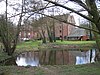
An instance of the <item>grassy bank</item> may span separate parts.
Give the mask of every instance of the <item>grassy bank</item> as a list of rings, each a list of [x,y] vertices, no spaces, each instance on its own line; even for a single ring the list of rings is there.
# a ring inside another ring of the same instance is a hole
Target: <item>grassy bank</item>
[[[32,50],[35,48],[38,48],[38,45],[41,44],[41,41],[26,41],[28,42],[24,42],[18,43],[17,48],[18,49],[31,49],[29,50],[33,49]]]
[[[21,52],[23,49],[30,50],[36,49],[40,46],[43,46],[50,47],[51,45],[68,45],[70,47],[72,44],[73,46],[76,45],[81,47],[79,48],[83,47],[83,49],[85,45],[86,46],[89,48],[92,48],[96,46],[96,42],[94,41],[62,41],[62,42],[58,40],[57,41],[53,43],[49,43],[47,42],[46,44],[42,44],[42,41],[36,41],[32,42],[34,41],[23,42],[18,44],[17,49],[18,50],[17,53],[21,48]],[[50,45],[50,46],[49,46],[49,45]]]
[[[89,44],[96,44],[96,42],[94,41],[61,41],[63,42],[59,41],[56,41],[56,44],[64,44],[68,45],[71,44],[75,45],[76,44],[80,45]]]
[[[49,43],[41,45],[39,48],[41,50],[87,50],[95,48],[97,48],[96,43],[95,41],[62,41],[62,42],[57,40],[57,41],[53,43]]]
[[[94,64],[80,65],[68,65],[70,66],[66,65],[64,65],[60,66],[62,65],[56,66],[58,65],[50,66],[51,65],[46,66],[34,67],[24,67],[10,66],[0,66],[0,72],[4,73],[4,75],[100,75],[100,64],[96,63]]]

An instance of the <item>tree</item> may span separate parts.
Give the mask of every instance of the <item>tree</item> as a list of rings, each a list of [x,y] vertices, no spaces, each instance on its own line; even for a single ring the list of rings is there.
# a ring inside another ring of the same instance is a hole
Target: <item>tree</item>
[[[37,38],[40,39],[38,38],[42,39],[42,43],[46,43],[46,34],[45,36],[46,30],[46,25],[44,20],[43,19],[45,18],[42,17],[38,19],[36,15],[38,14],[36,14],[34,19],[32,19],[32,23],[31,24],[34,30],[36,30],[37,34],[39,34],[41,36]],[[37,16],[40,17],[40,16],[41,15]]]
[[[100,15],[99,15],[99,11],[98,10],[97,4],[95,3],[100,2],[100,0],[84,0],[82,1],[82,0],[67,0],[67,1],[71,1],[76,3],[81,6],[84,10],[88,12],[88,14],[90,14],[91,15],[91,17],[88,16],[81,13],[80,13],[80,11],[77,11],[77,10],[73,9],[70,8],[70,7],[65,6],[59,3],[50,0],[43,0],[48,2],[54,4],[55,6],[58,6],[75,13],[88,20],[89,21],[93,23],[96,31],[97,30],[98,32],[95,36],[97,36],[99,34],[100,35]],[[98,39],[98,37],[96,38],[97,41],[96,41],[97,42],[98,48],[100,50],[100,46],[99,46],[100,44]],[[85,1],[83,2],[83,1]],[[66,3],[67,3],[67,2]],[[94,28],[93,28],[94,29]]]
[[[8,2],[7,0],[6,1],[6,15],[0,17],[0,28],[1,40],[3,44],[4,48],[4,51],[7,52],[8,55],[12,55],[14,52],[16,48],[17,43],[19,35],[20,29],[22,18],[23,14],[22,16],[23,10],[23,0],[22,2],[22,6],[21,13],[19,19],[18,24],[16,28],[13,26],[13,22],[12,24],[8,19],[7,12],[8,8],[7,10]],[[14,34],[14,32],[15,32],[15,33]]]
[[[92,0],[85,0],[85,3],[80,0],[70,0],[68,1],[72,1],[78,4],[82,7],[89,13],[92,15],[92,18],[89,17],[80,13],[80,12],[70,8],[70,7],[65,6],[56,2],[49,0],[43,0],[49,2],[53,4],[55,4],[55,6],[59,6],[70,11],[75,13],[90,21],[94,23],[96,26],[100,34],[100,26],[99,28],[100,24],[99,26],[100,19],[99,21],[99,14],[96,3],[95,1],[97,0],[90,1]],[[86,3],[86,1],[90,6],[88,7]]]
[[[15,31],[16,33],[15,28],[11,22],[9,21],[7,21],[7,25],[6,26],[6,21],[4,16],[2,15],[0,18],[0,29],[1,39],[5,49],[4,48],[5,53],[6,51],[9,55],[11,50],[9,52],[10,47],[13,43],[15,41],[13,41],[15,33],[14,35],[14,33]]]
[[[52,42],[54,41],[54,37],[55,37],[53,33],[54,31],[54,20],[53,22],[52,19],[48,17],[45,17],[46,21],[47,33],[48,31],[49,42],[53,43]],[[52,25],[52,21],[53,23]]]

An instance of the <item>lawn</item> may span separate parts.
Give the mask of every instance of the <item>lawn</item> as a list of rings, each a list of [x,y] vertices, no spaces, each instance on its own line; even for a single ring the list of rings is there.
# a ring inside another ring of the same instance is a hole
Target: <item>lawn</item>
[[[40,43],[41,45],[41,41],[26,41],[28,42],[23,42],[19,43],[18,42],[17,49],[21,49],[23,48],[26,49],[24,48],[30,49],[37,48]]]
[[[26,48],[24,47],[28,48],[31,48],[36,47],[34,48],[38,47],[39,44],[42,44],[42,41],[29,41],[25,42],[22,42],[18,44],[17,48]],[[74,44],[72,45],[79,44],[77,45],[82,44],[80,45],[85,44],[96,44],[96,42],[94,41],[62,41],[62,42],[59,40],[58,40],[54,43],[57,44],[67,44],[65,45]]]
[[[62,42],[58,40],[56,41],[57,42],[44,44],[38,47],[40,48],[38,49],[43,50],[61,50],[70,49],[70,50],[74,49],[75,51],[75,49],[80,50],[80,49],[85,50],[94,49],[92,48],[97,48],[96,43],[95,41],[62,41]]]
[[[4,75],[100,75],[100,63],[93,63],[93,64],[79,65],[55,65],[51,66],[49,65],[37,67],[24,67],[10,66],[0,66],[0,69],[1,73],[4,73]]]
[[[18,44],[17,48],[18,52],[21,48],[21,52],[23,49],[26,49],[26,51],[31,50],[35,49],[34,50],[36,49],[37,50],[39,46],[46,46],[47,48],[47,46],[52,44],[53,45],[66,45],[70,46],[73,45],[77,45],[81,47],[83,46],[84,47],[85,46],[93,48],[95,45],[96,47],[96,42],[94,41],[64,41],[62,42],[58,40],[54,43],[50,43],[42,44],[42,41],[36,41],[32,42],[34,41],[23,42]]]
[[[82,44],[80,45],[84,44],[82,45],[87,44],[96,44],[96,42],[94,41],[62,41],[62,42],[57,40],[56,43],[57,44],[68,44],[66,45],[70,44],[74,44],[72,45],[79,44],[77,45]]]

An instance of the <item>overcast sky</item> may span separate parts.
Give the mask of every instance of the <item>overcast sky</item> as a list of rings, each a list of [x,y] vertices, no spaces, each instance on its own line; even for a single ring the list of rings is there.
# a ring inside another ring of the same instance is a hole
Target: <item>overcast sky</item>
[[[6,8],[5,3],[5,2],[2,1],[0,4],[0,14],[3,14],[5,11],[5,6]],[[73,8],[73,9],[78,8],[80,7],[74,3],[70,2],[65,6],[67,6]],[[8,13],[10,13],[10,15],[8,15],[8,17],[13,14],[15,14],[15,11],[13,10],[14,9],[8,6]],[[79,16],[74,13],[71,14],[74,15],[75,20],[77,25],[79,25]],[[7,0],[10,1],[10,4],[21,3],[21,0]],[[65,11],[63,8],[63,13],[66,13],[67,12],[65,8]],[[16,19],[15,17],[14,21],[18,20]],[[60,4],[62,1],[63,0],[61,0]],[[17,13],[19,13],[18,11]],[[62,12],[62,11],[61,10],[61,12]]]

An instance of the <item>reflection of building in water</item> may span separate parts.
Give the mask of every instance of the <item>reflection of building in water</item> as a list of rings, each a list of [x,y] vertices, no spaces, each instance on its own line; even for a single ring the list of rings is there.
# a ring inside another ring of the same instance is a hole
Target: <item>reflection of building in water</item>
[[[58,50],[60,51],[44,51],[46,52],[42,51],[40,57],[41,57],[40,60],[40,64],[45,64],[43,63],[48,64],[56,65],[54,64],[59,65],[63,64],[61,65],[65,64],[63,65],[70,64],[75,64],[75,58],[70,51],[62,50]]]
[[[64,51],[60,50],[62,51],[58,51],[56,57],[57,55],[57,64],[74,64],[75,62],[75,58],[72,54],[71,51]]]
[[[43,50],[45,51],[30,52],[26,52],[18,56],[16,62],[18,66],[25,66],[29,65],[33,66],[46,65],[62,65],[73,64],[77,64],[75,65],[79,64],[83,64],[90,63],[90,56],[91,56],[91,63],[92,62],[94,62],[95,52],[95,50],[93,50],[92,49],[92,53],[90,53],[91,51],[90,50],[88,51],[81,51],[83,52],[79,51],[75,51],[61,50]],[[92,57],[91,55],[89,54],[92,54]]]

